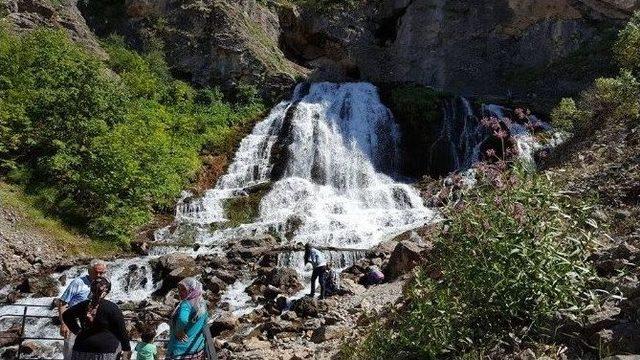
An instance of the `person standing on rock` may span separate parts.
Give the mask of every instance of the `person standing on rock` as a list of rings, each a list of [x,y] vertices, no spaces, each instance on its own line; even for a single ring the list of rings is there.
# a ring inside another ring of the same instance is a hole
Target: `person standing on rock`
[[[116,304],[105,299],[111,289],[111,284],[105,277],[97,277],[91,282],[89,299],[81,302],[67,309],[63,314],[63,319],[66,326],[76,337],[73,347],[71,360],[116,360],[121,347],[124,359],[129,359],[131,350],[129,337],[122,312]]]
[[[325,293],[325,289],[326,273],[327,263],[325,255],[320,251],[312,247],[310,243],[305,244],[304,264],[311,263],[313,268],[311,279],[311,289],[310,296],[314,298],[315,292],[315,285],[316,279],[319,279],[320,285],[320,299],[324,299],[326,294]]]
[[[69,308],[88,299],[90,292],[90,286],[92,281],[99,277],[103,277],[107,270],[106,262],[95,258],[89,265],[88,274],[73,279],[67,287],[62,296],[56,300],[59,313],[60,323],[60,333],[64,340],[64,345],[63,352],[64,360],[70,360],[72,355],[72,350],[74,345],[75,335],[70,332],[63,319],[63,313]]]
[[[205,349],[205,328],[208,318],[206,302],[203,297],[203,287],[201,282],[194,278],[186,278],[178,283],[178,293],[181,301],[177,306],[172,315],[170,326],[170,333],[166,356],[166,360],[203,360],[206,358]]]

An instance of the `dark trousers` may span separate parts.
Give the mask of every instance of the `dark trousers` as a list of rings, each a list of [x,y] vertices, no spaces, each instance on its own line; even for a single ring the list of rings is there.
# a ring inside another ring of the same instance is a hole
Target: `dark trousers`
[[[311,280],[311,291],[310,295],[314,297],[315,291],[315,283],[317,278],[319,278],[320,286],[320,298],[324,298],[325,296],[325,290],[326,274],[327,274],[326,270],[326,266],[320,266],[314,268],[312,273]]]

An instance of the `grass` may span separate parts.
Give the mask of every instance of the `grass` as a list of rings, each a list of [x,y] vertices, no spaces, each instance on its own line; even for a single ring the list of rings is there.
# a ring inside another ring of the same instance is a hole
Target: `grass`
[[[38,208],[35,197],[27,195],[20,187],[2,182],[0,182],[0,208],[6,209],[10,209],[18,215],[18,219],[16,225],[17,229],[41,234],[45,238],[50,239],[71,255],[77,256],[102,257],[119,254],[123,251],[116,243],[91,239],[85,236],[80,235],[71,229],[65,226],[55,218],[47,217],[43,211]]]

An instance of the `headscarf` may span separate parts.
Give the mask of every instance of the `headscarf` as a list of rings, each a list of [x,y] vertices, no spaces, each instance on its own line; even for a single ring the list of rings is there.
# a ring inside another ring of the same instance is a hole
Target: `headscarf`
[[[107,278],[101,277],[97,277],[91,282],[90,287],[90,291],[88,308],[87,313],[87,318],[90,324],[94,321],[101,300],[110,292],[111,288],[111,284]]]
[[[179,285],[182,285],[187,291],[186,297],[180,300],[189,302],[196,311],[196,315],[194,320],[198,318],[202,315],[206,313],[207,309],[206,302],[203,297],[203,286],[201,282],[196,279],[192,277],[187,277],[179,282]],[[177,311],[178,307],[175,308],[174,315]]]

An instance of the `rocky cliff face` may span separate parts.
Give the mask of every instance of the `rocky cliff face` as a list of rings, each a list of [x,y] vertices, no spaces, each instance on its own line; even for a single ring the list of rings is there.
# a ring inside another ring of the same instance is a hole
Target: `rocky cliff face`
[[[117,31],[136,43],[151,34],[165,41],[168,60],[176,74],[197,84],[220,84],[229,89],[240,83],[256,84],[269,97],[288,92],[291,85],[300,78],[337,81],[358,79],[381,83],[413,82],[468,96],[526,99],[547,109],[559,96],[578,92],[596,76],[612,71],[608,45],[615,36],[615,29],[640,7],[640,0],[364,0],[343,3],[327,0],[300,6],[284,0],[124,0],[108,2],[120,18],[115,25],[105,21],[104,4],[97,0],[85,0],[80,7],[99,9],[94,13],[82,12],[92,28],[102,34]],[[65,0],[55,7],[46,0],[5,0],[11,22],[21,28],[30,28],[40,24],[64,27],[75,38],[100,51],[73,0]]]
[[[278,46],[278,39],[281,31],[277,15],[268,8],[255,0],[227,1],[169,1],[127,0],[126,5],[126,12],[129,18],[129,26],[138,32],[151,30],[165,42],[168,62],[178,74],[199,85],[212,84],[220,84],[227,89],[239,84],[251,84],[258,85],[267,97],[284,91],[288,92],[298,77],[304,76],[306,69],[288,60]]]
[[[466,0],[387,0],[367,2],[357,9],[346,12],[324,12],[303,9],[299,12],[281,11],[281,19],[286,19],[283,46],[287,52],[303,64],[314,69],[319,78],[339,74],[383,83],[414,82],[469,96],[476,95],[506,97],[511,94],[517,97],[538,98],[540,103],[550,102],[562,94],[573,93],[589,83],[594,75],[608,71],[608,50],[601,50],[613,35],[605,29],[614,29],[640,5],[639,1],[511,0],[471,1]]]

